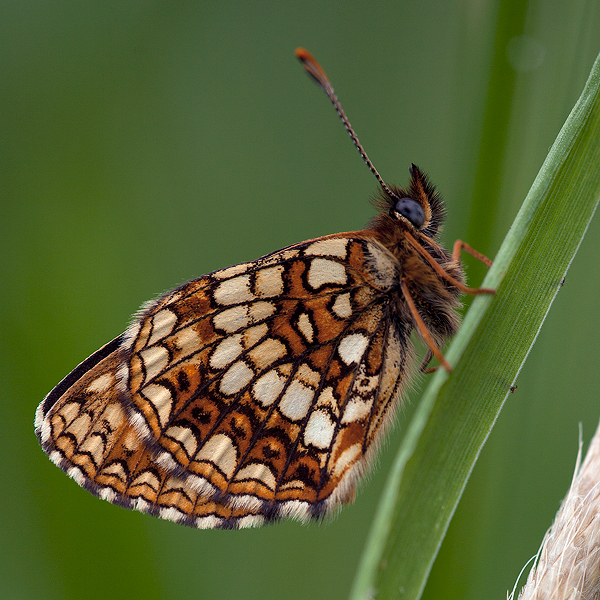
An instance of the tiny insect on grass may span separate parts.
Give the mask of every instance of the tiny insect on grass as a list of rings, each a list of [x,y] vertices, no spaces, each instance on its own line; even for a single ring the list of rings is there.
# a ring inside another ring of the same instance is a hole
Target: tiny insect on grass
[[[412,376],[419,369],[410,335],[415,330],[429,349],[419,370],[429,372],[427,365],[433,356],[448,372],[452,369],[440,351],[443,342],[459,328],[459,294],[492,294],[492,289],[467,287],[459,258],[463,249],[489,266],[491,262],[459,239],[450,254],[438,243],[438,231],[445,214],[441,198],[418,167],[412,165],[407,189],[386,184],[369,159],[352,128],[323,69],[305,49],[297,49],[296,56],[329,97],[359,152],[380,183],[379,213],[366,229],[316,238],[195,279],[142,306],[129,329],[89,357],[51,391],[37,408],[35,423],[37,438],[50,459],[85,489],[112,503],[198,528],[238,528],[256,526],[289,517],[304,521],[322,518],[354,498],[355,487],[372,462]]]

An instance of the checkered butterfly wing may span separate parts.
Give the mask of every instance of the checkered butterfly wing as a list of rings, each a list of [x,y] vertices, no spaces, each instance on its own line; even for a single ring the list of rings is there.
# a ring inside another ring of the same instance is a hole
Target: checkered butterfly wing
[[[305,519],[322,516],[353,498],[355,484],[370,462],[414,361],[405,324],[398,318],[395,294],[398,278],[398,262],[382,245],[366,232],[325,237],[292,246],[254,261],[221,270],[188,283],[143,307],[131,328],[86,360],[51,392],[38,408],[35,427],[43,447],[53,461],[85,488],[111,502],[196,527],[247,527],[286,517]]]

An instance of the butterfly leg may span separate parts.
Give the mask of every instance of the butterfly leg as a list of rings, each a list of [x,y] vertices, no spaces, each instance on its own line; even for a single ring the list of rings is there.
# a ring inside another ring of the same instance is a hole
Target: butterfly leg
[[[429,362],[431,361],[434,356],[433,352],[430,350],[428,350],[419,368],[419,371],[425,374],[429,374],[434,372],[438,370],[439,366],[432,367],[428,367]]]
[[[492,266],[492,261],[484,255],[475,250],[469,245],[465,242],[459,239],[457,239],[454,244],[452,256],[455,261],[460,262],[461,255],[461,251],[463,250],[487,266],[488,268]]]
[[[470,288],[447,273],[441,266],[415,239],[407,230],[405,234],[406,239],[415,249],[430,265],[439,276],[447,281],[464,293],[472,295],[485,294],[496,294],[495,290],[488,288]],[[474,252],[476,252],[463,242],[459,240],[460,244],[459,248],[468,248]],[[490,260],[478,253],[477,254],[482,258],[489,261]],[[457,244],[455,244],[456,249]]]
[[[412,298],[408,289],[405,279],[400,279],[400,285],[409,309],[414,319],[418,329],[422,337],[428,346],[433,355],[437,359],[447,372],[451,372],[452,370],[451,366],[445,359],[440,351],[437,347],[420,315]]]

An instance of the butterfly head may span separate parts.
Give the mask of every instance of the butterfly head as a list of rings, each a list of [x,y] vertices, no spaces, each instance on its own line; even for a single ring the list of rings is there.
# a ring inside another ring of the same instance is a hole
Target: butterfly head
[[[412,164],[410,170],[411,178],[409,187],[405,189],[394,186],[389,186],[390,195],[386,190],[382,190],[379,205],[387,215],[402,227],[422,231],[428,234],[436,234],[444,215],[443,204],[435,189],[429,182],[425,174]]]
[[[420,203],[415,199],[408,197],[402,197],[397,200],[391,212],[394,217],[398,219],[404,218],[413,226],[418,229],[422,227],[425,221],[425,213]]]

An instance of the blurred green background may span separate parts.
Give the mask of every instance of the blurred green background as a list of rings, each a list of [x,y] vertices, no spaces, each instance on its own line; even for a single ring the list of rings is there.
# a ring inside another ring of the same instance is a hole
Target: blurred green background
[[[321,91],[309,80],[292,54],[298,44],[309,48],[326,69],[355,129],[385,180],[405,184],[411,161],[427,171],[444,195],[449,211],[444,238],[448,247],[458,236],[493,257],[567,114],[578,97],[600,45],[600,6],[595,1],[541,0],[527,2],[420,0],[375,3],[130,1],[40,2],[0,3],[0,254],[1,284],[0,339],[2,492],[0,503],[0,596],[13,599],[151,598],[341,599],[347,596],[382,486],[410,410],[404,410],[375,470],[353,504],[324,526],[283,523],[266,529],[231,532],[193,530],[116,507],[90,496],[50,463],[38,446],[32,428],[35,407],[48,391],[84,358],[124,329],[132,312],[144,301],[188,279],[318,235],[361,228],[375,212],[368,200],[377,187]],[[576,456],[579,422],[588,441],[599,419],[600,359],[600,222],[591,226],[542,331],[473,473],[430,578],[424,598],[504,598],[524,564],[535,552],[569,484]],[[467,258],[470,282],[479,283],[485,271]]]

